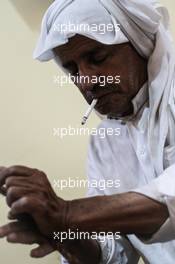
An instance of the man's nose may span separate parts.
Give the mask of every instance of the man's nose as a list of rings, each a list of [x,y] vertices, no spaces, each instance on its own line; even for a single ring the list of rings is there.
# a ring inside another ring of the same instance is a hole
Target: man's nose
[[[81,62],[79,66],[79,86],[82,91],[82,92],[91,91],[93,90],[94,86],[96,86],[98,82],[98,77],[100,76],[99,72],[97,68],[88,64],[89,63]]]

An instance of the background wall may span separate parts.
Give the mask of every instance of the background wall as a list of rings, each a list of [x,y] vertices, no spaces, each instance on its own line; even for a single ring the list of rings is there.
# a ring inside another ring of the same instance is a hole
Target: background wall
[[[53,128],[70,126],[79,128],[82,115],[87,106],[81,96],[73,86],[69,85],[63,89],[58,87],[53,81],[53,76],[60,73],[56,66],[51,62],[42,64],[32,59],[32,53],[35,46],[39,30],[41,18],[45,9],[53,1],[43,0],[2,0],[0,3],[0,30],[1,34],[0,65],[1,69],[0,82],[0,165],[7,166],[19,164],[38,168],[46,172],[51,182],[55,179],[62,179],[70,177],[79,178],[85,177],[85,162],[87,150],[88,137],[81,136],[67,137],[63,139],[53,136]],[[9,244],[4,240],[0,240],[0,262],[8,264],[13,263],[40,264],[59,263],[58,258],[58,254],[54,253],[40,260],[34,260],[29,257],[30,246],[15,245]],[[64,198],[69,199],[83,197],[85,189],[70,189],[57,193]],[[3,197],[0,197],[0,225],[5,224],[7,220],[6,217],[8,210]],[[173,26],[175,19],[172,12],[175,8],[174,0],[161,1],[169,8]],[[88,127],[96,127],[99,121],[94,114],[89,121]],[[175,27],[172,27],[173,32],[175,36]]]

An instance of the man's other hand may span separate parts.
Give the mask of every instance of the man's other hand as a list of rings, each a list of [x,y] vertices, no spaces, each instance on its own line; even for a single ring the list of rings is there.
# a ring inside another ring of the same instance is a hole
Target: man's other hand
[[[41,258],[46,256],[56,250],[56,249],[52,243],[45,237],[39,232],[33,223],[25,221],[15,221],[17,222],[12,222],[0,227],[0,238],[2,238],[6,237],[7,241],[11,243],[17,243],[30,245],[34,244],[38,244],[38,247],[32,249],[30,253],[31,257],[36,258]]]
[[[6,193],[6,200],[8,205],[11,209],[9,213],[10,217],[14,219],[18,219],[18,216],[21,215],[26,214],[31,216],[35,222],[41,234],[50,238],[54,231],[65,231],[67,226],[66,223],[66,215],[68,204],[67,202],[57,196],[53,190],[51,185],[49,182],[45,173],[39,170],[22,166],[13,166],[8,168],[0,167],[0,187],[1,193]]]

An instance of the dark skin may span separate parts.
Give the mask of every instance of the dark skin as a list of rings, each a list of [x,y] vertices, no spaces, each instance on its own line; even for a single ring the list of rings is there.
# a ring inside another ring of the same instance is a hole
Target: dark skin
[[[120,84],[106,82],[106,86],[100,87],[100,83],[94,84],[90,82],[75,83],[86,100],[90,104],[93,98],[99,98],[99,102],[96,106],[95,109],[102,114],[106,114],[114,116],[119,114],[123,116],[126,115],[131,114],[133,110],[131,101],[135,96],[147,79],[147,61],[140,57],[130,43],[128,43],[117,45],[105,45],[82,36],[77,35],[70,40],[68,44],[55,48],[54,51],[55,55],[61,59],[62,65],[71,75],[80,76],[89,76],[90,78],[93,76],[113,76],[111,77],[120,76]]]
[[[45,173],[36,169],[19,166],[12,166],[14,167],[0,169],[0,186],[1,190],[6,196],[7,203],[10,208],[9,219],[17,219],[15,223],[10,223],[0,228],[0,237],[7,237],[9,242],[29,244],[35,243],[39,243],[39,248],[32,251],[32,257],[42,257],[57,249],[71,264],[89,263],[98,264],[101,252],[98,243],[94,240],[84,240],[67,241],[55,244],[51,238],[52,232],[57,231],[66,231],[69,227],[73,230],[78,228],[81,231],[107,231],[117,232],[119,231],[123,234],[134,234],[145,237],[150,236],[159,229],[168,217],[168,210],[166,206],[140,194],[131,192],[107,196],[103,196],[66,201],[57,196],[54,192],[49,182]],[[118,45],[104,45],[90,39],[80,36],[75,36],[66,44],[53,50],[55,54],[60,57],[62,63],[67,70],[72,73],[90,77],[93,76],[108,75],[112,76],[121,75],[121,85],[111,84],[107,84],[101,88],[99,84],[75,83],[89,104],[93,98],[98,98],[99,102],[95,107],[99,112],[114,117],[120,115],[124,116],[133,113],[131,101],[147,79],[147,62],[142,58],[138,54],[129,43]],[[32,222],[25,219],[20,217],[26,215]],[[23,223],[19,226],[19,221]]]

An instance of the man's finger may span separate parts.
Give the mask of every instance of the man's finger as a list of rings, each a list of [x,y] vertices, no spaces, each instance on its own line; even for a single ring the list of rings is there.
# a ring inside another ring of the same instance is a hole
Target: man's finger
[[[32,187],[32,186],[34,187],[33,181],[29,176],[28,178],[20,176],[12,175],[14,176],[10,176],[6,179],[5,184],[5,185],[7,189],[12,186],[27,187],[27,186]]]
[[[0,171],[1,171],[7,168],[8,167],[2,166],[0,166]]]
[[[6,189],[3,185],[2,188],[0,185],[0,194],[4,195],[5,197],[6,193]],[[5,169],[7,168],[3,166],[0,166],[0,172],[1,172]]]
[[[47,244],[42,244],[44,245],[41,245],[38,247],[32,250],[31,251],[30,255],[32,256],[30,257],[37,258],[41,258],[46,256],[55,251],[55,250],[51,245]]]
[[[26,223],[22,222],[12,222],[10,223],[9,223],[5,225],[0,227],[0,238],[6,237],[7,236],[11,233],[18,232],[18,231],[22,231],[29,230],[29,226]]]
[[[5,184],[5,180],[10,176],[14,176],[12,175],[19,176],[29,176],[35,173],[36,169],[34,169],[22,166],[16,165],[17,166],[13,166],[0,170],[0,187],[4,185]]]
[[[5,186],[1,186],[3,187],[0,187],[0,194],[3,194],[1,195],[6,196],[7,191]]]
[[[11,233],[7,236],[7,241],[11,243],[18,243],[22,244],[31,245],[35,243],[37,243],[42,244],[46,242],[46,239],[37,233],[32,231],[25,231],[21,232],[17,232]]]
[[[31,215],[31,216],[36,213],[44,206],[44,202],[40,201],[33,196],[33,194],[31,195],[25,196],[21,198],[12,204],[10,214],[14,215],[27,214]]]
[[[7,216],[9,220],[12,220],[17,219],[17,215],[13,215],[11,212],[12,211],[9,211]]]
[[[21,198],[28,195],[29,194],[31,195],[33,193],[33,189],[31,192],[31,189],[26,187],[18,187],[14,186],[7,189],[6,201],[8,206],[11,207],[12,204]]]

